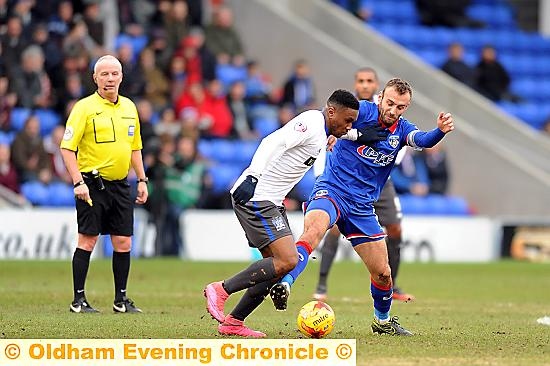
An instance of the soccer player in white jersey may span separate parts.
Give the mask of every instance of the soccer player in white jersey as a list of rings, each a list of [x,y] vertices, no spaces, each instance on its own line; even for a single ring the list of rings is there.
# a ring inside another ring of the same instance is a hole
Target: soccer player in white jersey
[[[289,225],[283,201],[289,192],[300,180],[311,167],[322,150],[326,148],[328,135],[339,137],[347,133],[358,116],[359,102],[351,92],[343,90],[335,90],[328,99],[323,110],[308,110],[298,115],[282,127],[263,139],[256,152],[249,167],[244,171],[231,190],[235,214],[244,230],[249,246],[259,249],[264,258],[253,263],[246,269],[223,281],[210,283],[204,290],[208,312],[219,322],[218,331],[223,334],[257,338],[267,336],[262,332],[252,330],[244,325],[245,318],[262,303],[272,286],[286,273],[295,267],[298,262],[298,254]],[[226,316],[224,310],[225,302],[230,294],[247,289],[237,306]]]

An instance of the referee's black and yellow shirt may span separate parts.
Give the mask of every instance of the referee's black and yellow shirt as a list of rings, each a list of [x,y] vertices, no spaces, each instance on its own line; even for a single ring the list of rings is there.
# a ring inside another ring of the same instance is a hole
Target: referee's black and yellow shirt
[[[132,151],[142,149],[139,120],[135,104],[129,99],[119,95],[115,104],[95,93],[78,101],[74,106],[67,121],[65,133],[60,147],[66,149],[78,152],[78,164],[80,172],[89,172],[95,169],[99,171],[102,177],[108,180],[120,180],[127,176],[130,168]]]

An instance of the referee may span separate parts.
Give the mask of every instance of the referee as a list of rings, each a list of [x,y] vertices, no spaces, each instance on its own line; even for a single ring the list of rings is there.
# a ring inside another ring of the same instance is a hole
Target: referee
[[[127,177],[131,165],[138,177],[137,196],[135,203],[144,204],[148,198],[147,181],[144,171],[141,151],[142,145],[138,115],[134,103],[129,99],[118,94],[123,75],[121,63],[112,55],[105,55],[98,59],[94,67],[93,78],[98,90],[93,94],[78,101],[74,106],[68,118],[61,148],[63,159],[74,184],[78,227],[78,245],[74,253],[72,263],[74,298],[69,311],[77,313],[98,313],[87,301],[84,290],[91,254],[96,244],[99,234],[110,234],[113,247],[112,266],[115,288],[113,311],[119,313],[138,313],[142,311],[125,295],[130,266],[131,239],[133,232],[133,201]]]

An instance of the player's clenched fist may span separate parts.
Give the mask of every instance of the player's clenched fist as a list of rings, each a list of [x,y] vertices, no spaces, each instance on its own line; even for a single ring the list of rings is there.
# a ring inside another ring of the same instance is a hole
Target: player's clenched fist
[[[450,132],[454,130],[454,122],[451,113],[440,112],[438,116],[437,123],[438,128],[443,132],[446,133]]]

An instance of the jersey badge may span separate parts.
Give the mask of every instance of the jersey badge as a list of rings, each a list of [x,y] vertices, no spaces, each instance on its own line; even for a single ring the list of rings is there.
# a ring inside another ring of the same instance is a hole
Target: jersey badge
[[[296,122],[294,126],[294,129],[299,132],[303,132],[302,133],[307,131],[307,126],[305,125],[301,122]]]
[[[390,135],[388,141],[391,147],[395,149],[396,148],[399,146],[399,135]]]
[[[280,231],[286,228],[286,226],[282,216],[278,216],[274,218],[273,217],[272,222],[275,227],[276,231]]]
[[[63,140],[67,141],[71,140],[74,134],[74,131],[72,127],[71,126],[67,126],[64,133]]]
[[[135,131],[135,127],[134,125],[130,125],[128,128],[128,136],[134,136]]]

